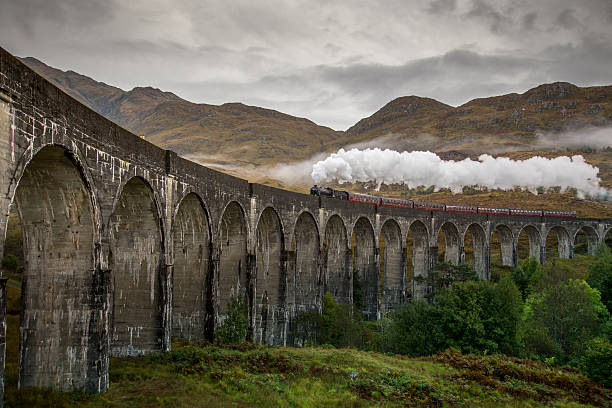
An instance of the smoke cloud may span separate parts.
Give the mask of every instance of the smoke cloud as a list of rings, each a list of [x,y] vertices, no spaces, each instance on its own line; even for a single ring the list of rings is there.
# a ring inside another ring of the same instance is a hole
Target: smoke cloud
[[[467,159],[461,161],[443,160],[436,154],[428,151],[399,152],[387,149],[369,148],[364,150],[356,149],[346,150],[342,149],[313,165],[311,175],[316,184],[322,184],[333,181],[344,182],[362,182],[375,181],[379,184],[403,184],[411,188],[422,186],[439,188],[448,188],[455,193],[461,193],[464,186],[478,186],[493,189],[511,190],[518,187],[534,192],[540,187],[546,188],[559,187],[564,191],[569,188],[575,188],[581,197],[587,196],[607,200],[612,199],[612,193],[599,186],[598,168],[587,163],[581,155],[556,157],[552,159],[537,156],[523,161],[500,157],[495,158],[486,154],[479,156],[478,161]]]

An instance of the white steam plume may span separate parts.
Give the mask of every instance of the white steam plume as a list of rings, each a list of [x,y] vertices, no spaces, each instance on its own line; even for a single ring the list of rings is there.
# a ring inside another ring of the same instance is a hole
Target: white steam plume
[[[612,194],[604,188],[599,186],[600,180],[597,176],[599,169],[587,163],[581,155],[557,157],[552,159],[537,156],[523,161],[501,157],[495,158],[486,154],[480,155],[478,161],[467,159],[460,161],[445,161],[434,153],[427,151],[399,152],[387,149],[374,148],[365,150],[353,149],[347,151],[342,149],[313,165],[311,175],[316,184],[320,184],[336,180],[341,183],[375,181],[379,184],[404,184],[411,188],[422,186],[434,186],[438,188],[447,188],[456,193],[461,192],[464,186],[478,186],[493,189],[511,190],[517,187],[535,192],[538,187],[548,188],[560,186],[563,191],[569,188],[576,188],[580,196],[587,195],[596,198],[607,200],[612,199]]]

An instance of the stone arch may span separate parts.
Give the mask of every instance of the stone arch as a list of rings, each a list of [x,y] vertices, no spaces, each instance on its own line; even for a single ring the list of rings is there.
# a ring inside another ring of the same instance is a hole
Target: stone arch
[[[612,228],[608,228],[610,229],[605,230],[603,234],[601,241],[601,244],[605,244],[612,249]]]
[[[598,248],[599,242],[599,237],[597,231],[592,226],[584,225],[575,232],[572,240],[572,244],[575,248],[578,237],[581,233],[585,235],[587,247],[587,254],[593,256],[596,252]]]
[[[325,229],[325,234],[323,248],[325,254],[326,276],[326,290],[330,292],[339,303],[352,303],[352,284],[348,269],[350,253],[348,249],[346,226],[340,216],[336,215],[332,215],[328,220]]]
[[[516,250],[514,246],[514,241],[511,229],[506,224],[497,224],[492,232],[490,240],[491,251],[493,251],[493,240],[494,235],[497,235],[499,240],[499,253],[501,265],[506,266],[515,266],[517,261],[516,254]]]
[[[406,292],[405,256],[401,230],[398,224],[395,220],[387,220],[383,225],[381,232],[381,273],[383,281],[383,300],[384,310],[388,312],[396,310],[405,300]],[[382,244],[384,241],[384,249]]]
[[[522,242],[522,237],[523,232],[527,235],[529,249],[528,252],[528,256],[535,259],[539,262],[543,261],[542,260],[541,253],[541,237],[540,233],[538,229],[532,225],[529,224],[522,227],[516,237],[517,241],[516,248],[517,246],[517,251],[520,255],[520,249]]]
[[[234,299],[238,299],[248,305],[250,301],[248,291],[249,279],[247,261],[247,248],[248,230],[244,210],[237,201],[232,201],[226,205],[220,220],[218,240],[219,256],[218,301],[218,323],[222,323],[229,309],[230,302]]]
[[[450,262],[454,264],[458,264],[462,262],[460,249],[461,243],[461,238],[457,226],[451,222],[447,220],[438,230],[437,235],[437,239],[441,238],[440,237],[440,231],[444,234],[445,243],[444,247],[444,261]]]
[[[210,337],[207,333],[207,321],[209,308],[211,280],[210,271],[211,263],[210,259],[211,251],[211,246],[209,218],[201,199],[194,193],[188,193],[181,201],[175,216],[172,228],[172,235],[174,262],[173,267],[173,284],[172,335],[192,341],[200,341]]]
[[[297,219],[294,228],[292,244],[292,248],[295,252],[295,273],[292,279],[294,283],[295,299],[296,311],[305,311],[317,308],[321,306],[320,273],[319,257],[320,251],[319,233],[315,219],[310,213],[305,211],[300,214]]]
[[[421,220],[416,220],[410,225],[406,240],[412,239],[412,250],[410,266],[412,272],[411,276],[412,296],[414,298],[424,298],[426,287],[422,284],[417,284],[414,279],[417,276],[425,276],[430,266],[429,241],[427,227]]]
[[[360,217],[354,225],[351,241],[353,273],[353,302],[362,313],[365,319],[370,320],[375,320],[377,315],[378,293],[378,272],[376,266],[376,254],[374,230],[370,221],[364,217]]]
[[[556,253],[558,258],[563,259],[568,259],[571,257],[573,240],[571,240],[567,229],[562,226],[557,225],[551,228],[547,231],[546,238],[546,243],[548,243],[551,233],[555,233],[557,240],[557,249]],[[552,252],[550,256],[552,259]]]
[[[122,188],[110,219],[110,244],[109,265],[112,271],[113,288],[113,318],[111,336],[111,351],[114,355],[125,356],[141,355],[151,352],[163,350],[169,346],[165,344],[164,315],[162,291],[167,282],[163,258],[163,232],[158,210],[152,188],[145,180],[139,177],[132,177]]]
[[[469,225],[464,234],[464,242],[466,242],[465,238],[469,232],[471,237],[472,247],[472,264],[473,268],[481,279],[489,279],[488,272],[488,255],[486,233],[480,224],[476,223],[473,223]]]
[[[24,240],[25,267],[22,288],[22,305],[19,341],[19,386],[23,388],[32,387],[51,388],[62,391],[86,390],[90,392],[104,391],[108,385],[107,363],[103,355],[107,339],[103,332],[90,331],[90,326],[101,327],[106,323],[101,318],[102,305],[94,301],[94,293],[105,290],[100,274],[96,245],[99,224],[94,196],[84,170],[72,151],[56,145],[49,145],[39,150],[24,167],[15,186],[14,198],[21,221]]]
[[[254,297],[255,301],[255,332],[254,339],[256,343],[271,344],[283,344],[285,324],[286,284],[286,275],[284,265],[284,240],[281,221],[276,211],[272,207],[268,207],[261,213],[256,227],[255,248],[255,257],[256,263],[255,280],[256,280]]]

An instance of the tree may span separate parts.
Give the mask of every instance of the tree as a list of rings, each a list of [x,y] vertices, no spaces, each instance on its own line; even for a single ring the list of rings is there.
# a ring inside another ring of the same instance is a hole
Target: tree
[[[353,310],[353,305],[337,303],[329,292],[324,296],[323,303],[323,312],[321,316],[320,332],[318,339],[320,344],[328,344],[338,347],[358,346],[361,342],[361,322],[359,319],[360,314]]]
[[[423,300],[418,300],[412,303],[406,303],[400,307],[392,317],[387,333],[381,345],[382,351],[390,352],[412,356],[419,356],[430,355],[446,348],[444,329],[441,324],[441,313],[436,305],[428,303]]]
[[[520,292],[523,300],[527,299],[527,298],[532,291],[533,287],[542,275],[542,269],[538,262],[533,258],[528,258],[523,261],[522,264],[514,268],[512,275],[513,280]]]
[[[426,276],[415,276],[414,279],[417,283],[426,285],[429,290],[426,292],[425,297],[431,302],[435,298],[437,293],[442,289],[451,287],[455,282],[475,281],[479,279],[477,272],[468,265],[464,264],[455,265],[447,261],[438,264],[432,269],[427,272]]]
[[[469,281],[455,284],[452,288],[441,291],[436,299],[436,303],[440,309],[447,344],[464,352],[502,352],[510,354],[516,350],[518,345],[518,327],[521,319],[522,305],[520,293],[512,281],[506,278],[495,284],[485,281]]]
[[[228,304],[228,317],[223,321],[222,325],[217,328],[215,332],[215,338],[218,343],[225,344],[234,344],[245,340],[247,332],[247,306],[244,299],[235,297]]]
[[[560,363],[568,363],[575,364],[583,353],[587,342],[598,334],[605,316],[600,316],[604,308],[590,286],[583,280],[570,280],[566,282],[560,282],[541,293],[533,293],[527,300],[523,336],[525,350],[530,356],[543,357],[556,357]]]
[[[586,350],[580,361],[580,367],[586,375],[595,380],[601,382],[608,387],[612,387],[612,345],[608,339],[598,337],[588,342],[586,346]]]
[[[595,255],[595,259],[589,270],[589,276],[586,281],[594,288],[598,289],[601,294],[601,301],[607,308],[609,312],[612,312],[612,253],[608,247],[603,243]]]

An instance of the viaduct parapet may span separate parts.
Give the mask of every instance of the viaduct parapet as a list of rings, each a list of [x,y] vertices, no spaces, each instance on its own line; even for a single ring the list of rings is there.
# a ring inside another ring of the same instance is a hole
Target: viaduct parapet
[[[464,261],[466,237],[471,237],[473,266],[483,279],[490,279],[490,241],[495,230],[501,238],[501,257],[503,265],[516,265],[518,235],[526,231],[532,256],[544,263],[546,237],[553,232],[558,237],[560,257],[572,258],[575,235],[582,229],[588,240],[589,253],[593,253],[612,226],[611,220],[526,217],[448,213],[374,206],[290,192],[253,183],[203,167],[153,145],[114,124],[73,99],[0,48],[0,256],[1,260],[10,207],[14,203],[22,223],[26,264],[23,280],[19,362],[19,386],[100,392],[109,388],[109,355],[138,355],[169,350],[171,335],[192,340],[213,339],[214,329],[224,322],[231,299],[244,298],[248,312],[249,338],[256,342],[275,345],[299,345],[299,339],[291,335],[295,319],[300,312],[321,309],[323,295],[329,291],[339,302],[353,302],[353,280],[359,278],[364,292],[363,315],[372,320],[413,297],[423,297],[425,288],[415,284],[413,277],[423,274],[437,262],[439,249],[453,264]],[[0,368],[4,368],[5,282],[0,278]],[[445,237],[445,248],[436,248],[441,230]]]

